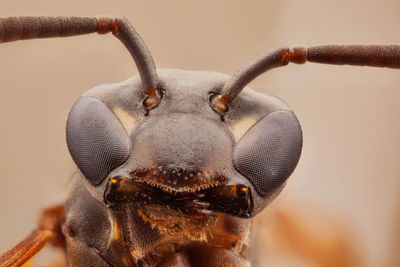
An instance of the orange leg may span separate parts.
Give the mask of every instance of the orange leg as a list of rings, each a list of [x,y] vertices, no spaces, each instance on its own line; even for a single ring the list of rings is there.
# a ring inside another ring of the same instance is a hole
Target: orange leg
[[[64,247],[64,238],[61,231],[61,226],[65,218],[64,207],[62,204],[45,210],[42,212],[38,228],[31,233],[14,247],[0,255],[0,266],[5,267],[13,267],[20,266],[31,258],[42,249],[45,244],[50,240],[54,246]]]

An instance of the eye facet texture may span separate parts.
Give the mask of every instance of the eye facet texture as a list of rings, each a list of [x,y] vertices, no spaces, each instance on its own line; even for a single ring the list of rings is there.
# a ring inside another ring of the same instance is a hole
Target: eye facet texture
[[[296,117],[291,111],[285,110],[280,110],[271,113],[252,126],[236,145],[233,154],[233,164],[235,168],[251,182],[260,195],[266,196],[282,185],[293,172],[298,162],[302,148],[302,134],[301,127]]]
[[[73,159],[82,173],[92,185],[99,185],[105,177],[114,169],[124,163],[129,158],[131,144],[128,136],[119,120],[107,106],[99,100],[91,97],[81,97],[74,105],[71,110],[67,121],[66,134],[68,148]]]

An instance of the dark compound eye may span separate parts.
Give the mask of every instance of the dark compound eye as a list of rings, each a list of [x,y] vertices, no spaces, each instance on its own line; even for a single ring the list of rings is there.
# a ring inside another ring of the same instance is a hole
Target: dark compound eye
[[[272,193],[284,183],[294,170],[298,162],[302,148],[302,133],[300,125],[294,114],[290,111],[286,110],[279,110],[271,113],[251,127],[245,135],[240,140],[234,149],[233,160],[234,167],[251,182],[260,195],[266,196]]]
[[[124,128],[118,119],[110,109],[103,103],[99,100],[91,97],[81,97],[74,105],[71,110],[68,118],[66,132],[67,142],[68,148],[73,159],[81,171],[91,184],[98,185],[111,171],[125,162],[129,158],[131,144],[128,136]]]

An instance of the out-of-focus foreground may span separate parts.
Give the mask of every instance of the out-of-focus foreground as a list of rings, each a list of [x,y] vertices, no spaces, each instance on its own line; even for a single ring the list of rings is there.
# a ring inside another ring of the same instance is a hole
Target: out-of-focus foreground
[[[293,65],[268,72],[249,85],[255,90],[273,93],[287,102],[295,111],[303,127],[304,137],[303,155],[286,188],[273,204],[256,218],[257,248],[261,266],[400,266],[399,250],[400,246],[400,138],[400,72],[396,70],[372,68],[329,66],[310,63],[302,66]],[[77,16],[124,15],[131,21],[148,45],[158,67],[219,71],[231,74],[254,57],[281,44],[302,44],[306,45],[340,43],[400,43],[400,4],[399,0],[347,1],[261,1],[140,1],[53,1],[45,0],[35,1],[21,0],[1,3],[0,16],[23,15],[73,15]],[[133,60],[123,46],[114,37],[93,35],[65,39],[37,40],[0,44],[0,123],[0,168],[1,172],[0,203],[0,251],[5,251],[33,229],[40,209],[63,199],[67,182],[74,168],[65,144],[64,125],[69,108],[85,89],[102,82],[123,80],[137,73]]]

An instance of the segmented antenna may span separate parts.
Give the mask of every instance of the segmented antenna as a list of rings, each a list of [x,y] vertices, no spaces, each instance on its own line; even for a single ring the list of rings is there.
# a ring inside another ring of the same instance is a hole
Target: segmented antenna
[[[269,53],[265,54],[249,63],[232,76],[224,86],[220,94],[212,99],[211,105],[219,112],[223,113],[227,111],[228,107],[241,91],[244,87],[261,74],[273,68],[287,65],[290,62],[301,64],[305,63],[306,61],[326,64],[351,65],[396,68],[400,68],[400,45],[327,45],[325,46],[316,46],[307,48],[302,46],[290,47],[281,47],[276,49]]]
[[[0,43],[28,39],[58,37],[65,37],[93,33],[105,34],[111,32],[122,42],[129,51],[133,57],[140,75],[144,92],[147,95],[157,95],[157,82],[158,80],[155,66],[150,53],[144,42],[139,35],[125,18],[97,17],[98,18],[78,17],[9,17],[7,18],[0,18]]]

